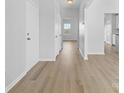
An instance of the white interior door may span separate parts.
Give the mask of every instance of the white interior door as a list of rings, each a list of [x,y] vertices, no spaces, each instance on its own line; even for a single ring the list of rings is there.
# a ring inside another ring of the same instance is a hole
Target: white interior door
[[[58,37],[59,41],[58,39],[59,43],[59,50],[58,48],[59,52],[62,48],[62,36],[61,23],[61,16],[59,14],[58,19],[59,26],[58,30],[59,28],[58,32],[59,38]]]
[[[59,4],[56,2],[55,5],[55,55],[56,57],[59,53],[61,49],[62,37],[62,36],[61,33],[62,35],[61,30],[61,21],[60,8]]]
[[[59,39],[59,29],[58,31],[59,28],[57,23],[56,25],[55,38],[55,47],[56,57],[59,53],[59,42],[60,44]]]
[[[37,63],[39,56],[39,11],[37,7],[35,7],[33,3],[27,1],[26,4],[26,63],[27,63],[26,67],[27,71],[35,64]]]
[[[55,23],[55,24],[55,58],[58,54],[58,29],[57,31],[58,27],[57,23]]]
[[[61,48],[62,41],[62,37],[61,26],[61,18],[58,14],[56,17],[57,17],[55,27],[55,49],[56,57],[58,55],[60,50],[61,50],[62,46]]]

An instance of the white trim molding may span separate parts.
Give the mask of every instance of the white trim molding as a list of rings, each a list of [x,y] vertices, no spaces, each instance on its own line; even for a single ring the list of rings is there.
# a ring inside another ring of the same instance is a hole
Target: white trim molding
[[[84,60],[88,60],[88,56],[86,56],[85,55]]]
[[[16,79],[10,84],[6,87],[5,92],[5,93],[9,92],[9,90],[13,88],[23,77],[28,73],[26,72],[29,72],[32,68],[34,66],[39,62],[39,59],[36,61],[37,63],[34,63],[29,69],[25,69],[25,71],[18,77],[16,78],[18,79]]]
[[[84,56],[84,55],[79,47],[79,51],[81,55],[84,60],[88,60],[88,56]]]
[[[80,48],[79,47],[79,51],[81,55],[81,57],[85,58],[84,57],[84,54],[82,52]]]
[[[52,61],[50,62],[55,61],[56,61],[56,58],[41,58],[40,61]]]
[[[39,61],[39,59],[36,61],[34,61],[34,65],[33,63],[28,69],[27,65],[28,66],[26,63],[26,68],[25,73],[29,72]]]
[[[23,72],[19,77],[10,84],[5,88],[5,93],[9,92],[9,90],[13,88],[26,74],[26,72]]]
[[[105,53],[103,52],[94,52],[96,53],[92,52],[87,54],[90,55],[105,55]]]

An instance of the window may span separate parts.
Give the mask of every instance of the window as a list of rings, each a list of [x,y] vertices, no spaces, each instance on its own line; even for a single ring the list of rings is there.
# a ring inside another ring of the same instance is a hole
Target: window
[[[64,25],[64,29],[67,30],[71,29],[71,24],[69,23],[65,23]]]
[[[64,23],[64,34],[66,35],[71,34],[71,24],[69,23]]]

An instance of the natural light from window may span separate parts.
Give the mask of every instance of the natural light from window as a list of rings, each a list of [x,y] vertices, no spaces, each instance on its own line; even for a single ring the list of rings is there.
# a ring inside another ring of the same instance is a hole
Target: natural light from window
[[[65,23],[64,25],[64,29],[67,30],[71,29],[71,24],[69,23]]]

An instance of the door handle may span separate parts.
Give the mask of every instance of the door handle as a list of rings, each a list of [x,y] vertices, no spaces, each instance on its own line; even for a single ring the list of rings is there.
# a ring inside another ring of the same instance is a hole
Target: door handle
[[[31,40],[30,36],[29,38],[28,36],[27,40]]]

